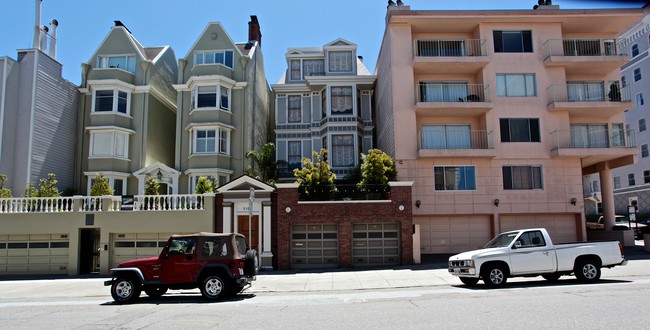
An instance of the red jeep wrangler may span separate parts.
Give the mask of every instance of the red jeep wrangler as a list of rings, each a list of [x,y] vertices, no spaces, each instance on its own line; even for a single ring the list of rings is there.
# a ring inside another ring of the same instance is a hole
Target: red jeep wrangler
[[[158,257],[133,260],[121,263],[109,272],[113,279],[103,282],[106,286],[110,285],[112,298],[118,303],[130,303],[139,297],[142,290],[150,297],[157,298],[166,293],[168,289],[187,289],[200,288],[202,296],[209,300],[217,300],[222,298],[226,295],[233,295],[240,292],[255,279],[258,269],[257,251],[248,248],[244,235],[234,233],[228,234],[214,233],[200,233],[189,235],[172,235]]]

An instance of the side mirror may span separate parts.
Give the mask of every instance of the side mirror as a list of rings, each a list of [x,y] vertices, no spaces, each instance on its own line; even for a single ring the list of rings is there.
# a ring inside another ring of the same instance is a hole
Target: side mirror
[[[523,244],[519,241],[516,241],[514,245],[513,244],[513,249],[516,249],[521,247],[522,245]]]

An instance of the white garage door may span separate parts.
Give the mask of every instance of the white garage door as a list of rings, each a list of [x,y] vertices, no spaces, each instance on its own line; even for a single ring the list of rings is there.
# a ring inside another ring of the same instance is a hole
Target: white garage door
[[[520,229],[533,228],[546,228],[554,243],[577,242],[576,224],[575,215],[571,214],[551,215],[521,215],[501,216],[500,220],[501,226],[501,232],[503,232]]]
[[[353,225],[353,264],[359,266],[382,265],[394,265],[399,264],[399,225],[394,222],[389,224],[357,224]]]
[[[112,234],[112,250],[110,267],[115,267],[121,262],[136,259],[158,256],[172,233],[131,233],[129,234]]]
[[[291,242],[291,268],[334,268],[338,267],[338,229],[336,224],[327,224],[325,225],[292,225]]]
[[[67,234],[26,234],[24,235],[0,235],[0,274],[68,274],[69,239]]]
[[[456,253],[476,249],[485,245],[491,238],[490,216],[454,216],[452,217],[430,217],[414,218],[414,223],[420,225],[420,245],[422,254],[441,254]]]

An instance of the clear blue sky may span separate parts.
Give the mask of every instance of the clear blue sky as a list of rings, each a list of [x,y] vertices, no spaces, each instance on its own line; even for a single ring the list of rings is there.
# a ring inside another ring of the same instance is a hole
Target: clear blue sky
[[[41,25],[48,25],[51,18],[59,20],[57,58],[63,65],[63,76],[75,84],[80,83],[80,64],[88,60],[109,32],[114,20],[121,20],[144,47],[170,45],[174,50],[177,58],[185,56],[208,22],[220,21],[235,42],[247,42],[249,15],[257,15],[263,35],[262,46],[268,83],[275,83],[286,68],[284,56],[287,48],[321,46],[338,38],[343,38],[359,45],[358,54],[364,56],[364,64],[373,72],[383,33],[387,0],[377,0],[318,1],[312,0],[189,0],[183,1],[161,0],[43,0]],[[16,58],[16,49],[32,48],[35,0],[3,0],[0,8],[0,55]],[[531,9],[537,0],[402,0],[414,10]],[[643,1],[554,0],[552,4],[559,5],[561,9],[576,9],[642,7]]]

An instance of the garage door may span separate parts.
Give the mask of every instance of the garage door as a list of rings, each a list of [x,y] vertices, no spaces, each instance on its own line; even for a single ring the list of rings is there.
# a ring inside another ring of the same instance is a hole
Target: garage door
[[[136,259],[158,256],[172,233],[128,233],[124,234],[112,234],[112,245],[111,262],[110,267],[115,267],[121,262]]]
[[[573,242],[577,241],[576,225],[575,218],[573,214],[554,215],[529,215],[507,216],[501,216],[500,222],[501,224],[501,232],[519,229],[534,228],[546,228],[554,243],[560,243]]]
[[[26,234],[24,235],[0,235],[0,274],[68,274],[69,239],[67,234]]]
[[[325,225],[292,225],[291,242],[291,268],[334,268],[338,267],[338,229],[336,224],[327,224]]]
[[[476,249],[485,245],[491,238],[490,216],[455,216],[453,217],[438,217],[414,218],[414,223],[420,224],[421,254],[441,254],[456,253]]]
[[[353,225],[353,264],[357,266],[384,265],[394,265],[399,264],[399,225],[395,223],[389,224],[357,224]]]

